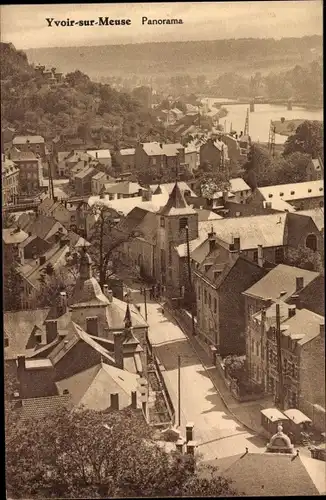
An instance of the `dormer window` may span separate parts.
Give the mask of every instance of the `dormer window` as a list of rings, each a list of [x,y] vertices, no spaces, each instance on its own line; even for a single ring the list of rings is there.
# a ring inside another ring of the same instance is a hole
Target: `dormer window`
[[[319,190],[320,191],[322,192],[323,191],[323,187],[320,187]]]
[[[291,193],[289,194],[294,195],[295,193],[295,191],[291,191]]]
[[[269,194],[268,197],[271,198],[273,197],[273,194]]]
[[[308,189],[308,193],[311,193],[313,191],[310,189]]]
[[[281,192],[279,194],[281,197],[285,195],[283,194],[285,193]]]

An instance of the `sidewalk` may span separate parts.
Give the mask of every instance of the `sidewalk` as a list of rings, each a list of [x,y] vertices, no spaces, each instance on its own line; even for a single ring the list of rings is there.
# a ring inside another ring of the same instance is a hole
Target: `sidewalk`
[[[261,400],[245,402],[240,402],[234,398],[221,378],[216,367],[214,366],[210,357],[200,343],[191,333],[187,332],[179,320],[173,316],[172,312],[165,308],[165,316],[172,318],[184,332],[198,356],[208,375],[228,411],[234,416],[239,423],[245,426],[248,430],[265,438],[265,434],[261,425],[261,416],[260,411],[264,408],[270,407],[272,404],[269,398]]]

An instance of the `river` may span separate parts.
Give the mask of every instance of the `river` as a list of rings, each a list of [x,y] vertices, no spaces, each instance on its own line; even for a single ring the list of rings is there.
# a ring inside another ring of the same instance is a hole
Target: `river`
[[[280,120],[283,116],[286,120],[291,119],[316,120],[323,121],[323,109],[309,109],[301,107],[294,107],[291,111],[287,110],[286,106],[279,105],[259,104],[255,104],[255,111],[249,114],[249,128],[251,139],[258,142],[268,142],[269,137],[270,123],[271,120]],[[228,111],[228,115],[224,118],[220,119],[220,124],[224,127],[226,123],[226,130],[229,131],[232,123],[232,129],[239,132],[244,130],[246,115],[249,104],[241,104],[229,105],[225,104],[223,105]],[[219,98],[205,98],[201,100],[208,105],[211,110],[215,102],[225,102],[229,99]],[[275,144],[282,144],[286,141],[287,137],[276,134],[275,139]]]

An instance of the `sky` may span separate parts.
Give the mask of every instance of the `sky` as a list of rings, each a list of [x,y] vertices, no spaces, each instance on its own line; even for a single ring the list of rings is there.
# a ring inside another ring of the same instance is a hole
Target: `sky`
[[[202,2],[150,3],[134,4],[130,3],[118,4],[109,3],[95,4],[1,5],[0,9],[1,29],[1,42],[12,42],[17,49],[82,46],[151,42],[225,39],[236,38],[268,38],[299,37],[309,35],[322,35],[322,0],[300,0],[294,1],[287,0],[283,1],[233,2]],[[49,27],[45,18],[83,20],[98,20],[99,16],[115,19],[131,19],[131,26],[55,27]],[[182,19],[184,24],[172,25],[142,25],[143,15],[149,19]]]

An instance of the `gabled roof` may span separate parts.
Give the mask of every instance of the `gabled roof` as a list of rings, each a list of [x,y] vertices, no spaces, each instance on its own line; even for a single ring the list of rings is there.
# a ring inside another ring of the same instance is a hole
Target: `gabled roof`
[[[325,463],[319,460],[309,458],[301,455],[297,457],[291,455],[265,452],[267,453],[254,453],[240,454],[233,456],[206,462],[204,463],[218,468],[216,473],[233,481],[232,486],[238,491],[240,495],[251,496],[294,496],[314,496],[325,493]]]
[[[90,156],[94,159],[107,159],[111,158],[111,154],[109,149],[101,149],[99,150],[88,150],[87,153]]]
[[[292,340],[296,340],[299,345],[303,345],[320,335],[320,325],[325,325],[325,318],[317,314],[306,309],[298,309],[293,317],[289,318],[282,326],[282,330],[284,327],[283,335],[290,337]]]
[[[307,216],[312,218],[318,229],[320,231],[325,228],[324,227],[324,209],[318,208],[313,208],[315,209],[302,210],[295,212],[298,214]]]
[[[82,171],[78,172],[75,176],[75,179],[82,179],[96,172],[96,170],[92,167],[85,167]]]
[[[234,193],[243,191],[250,190],[250,188],[243,178],[237,177],[239,178],[234,178],[230,179],[230,183],[231,187],[230,190]]]
[[[121,214],[126,215],[131,212],[132,209],[136,207],[140,207],[155,213],[158,212],[161,207],[165,205],[168,199],[167,193],[163,193],[161,194],[153,195],[151,201],[144,201],[141,196],[135,197],[123,198],[115,200],[110,200],[108,195],[101,199],[100,196],[91,196],[88,200],[89,207],[96,203],[112,208]]]
[[[24,213],[18,220],[18,224],[27,232],[31,232],[32,234],[37,236],[42,239],[46,239],[46,237],[56,224],[60,228],[61,228],[63,233],[67,232],[66,230],[55,218],[46,216],[47,215],[40,214],[37,216],[30,216],[26,217]]]
[[[131,182],[129,181],[124,181],[126,182],[109,183],[105,184],[105,193],[112,194],[124,194],[129,195],[138,193],[142,188],[138,183]]]
[[[296,277],[303,277],[304,283],[304,287],[318,276],[319,273],[291,266],[280,264],[273,269],[264,277],[243,293],[247,295],[263,299],[270,299],[275,300],[281,297],[281,292],[287,292],[282,297],[283,302],[287,300],[297,292],[296,287]]]
[[[138,382],[139,376],[129,372],[104,363],[103,363],[55,383],[61,394],[65,389],[69,391],[74,406],[82,406],[87,409],[98,411],[104,410],[110,407],[110,394],[119,393],[119,409],[125,408],[131,404],[131,392],[138,391]],[[142,407],[138,397],[138,406]]]
[[[107,176],[108,175],[104,172],[100,172],[102,171],[98,172],[92,177],[92,180],[99,180],[104,177],[106,178]]]
[[[53,350],[48,357],[54,366],[80,341],[83,341],[99,353],[107,362],[115,364],[115,360],[114,359],[107,350],[100,345],[87,334],[80,326],[73,322],[71,322],[70,326],[70,330],[68,334]]]
[[[276,198],[284,200],[288,202],[294,201],[300,199],[305,199],[324,196],[323,183],[322,179],[315,181],[310,181],[298,183],[286,184],[264,187],[257,188],[266,201],[271,201]]]
[[[13,145],[25,144],[28,143],[35,144],[44,143],[45,141],[43,137],[41,136],[35,135],[31,135],[33,136],[16,136],[13,140]]]
[[[28,233],[21,229],[12,227],[10,228],[4,228],[2,231],[2,236],[4,243],[9,245],[12,244],[16,244],[24,242],[28,237]]]
[[[222,216],[219,215],[209,210],[203,209],[199,209],[195,208],[196,213],[197,211],[198,217],[198,222],[208,221],[213,220],[217,220],[222,219]]]
[[[162,215],[185,215],[196,214],[195,210],[190,207],[187,203],[181,190],[177,182],[176,182],[172,191],[169,196],[169,198],[166,204],[159,212]]]
[[[159,194],[159,188],[161,192],[161,193],[165,192],[169,195],[171,194],[175,186],[175,182],[170,182],[172,183],[165,183],[150,185],[150,188],[153,193],[158,194]],[[190,196],[195,197],[196,195],[187,183],[183,181],[178,181],[178,186],[180,190],[183,194],[189,190]]]
[[[125,218],[123,218],[117,226],[117,230],[123,231],[124,232],[128,234],[132,231],[135,230],[149,212],[148,211],[144,209],[139,207],[134,207]]]

